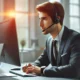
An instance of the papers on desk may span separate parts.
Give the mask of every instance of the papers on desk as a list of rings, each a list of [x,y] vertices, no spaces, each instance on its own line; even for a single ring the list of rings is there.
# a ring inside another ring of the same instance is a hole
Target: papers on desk
[[[9,73],[0,73],[0,77],[15,77],[16,75]]]
[[[9,76],[13,77],[17,75],[12,74],[8,72],[7,72],[1,68],[0,69],[0,77],[8,77],[6,76],[11,77]]]

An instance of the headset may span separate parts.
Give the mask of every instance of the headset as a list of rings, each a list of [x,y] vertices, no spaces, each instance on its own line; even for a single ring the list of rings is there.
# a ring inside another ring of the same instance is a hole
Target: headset
[[[54,24],[56,24],[60,22],[60,18],[56,12],[56,15],[54,19]]]

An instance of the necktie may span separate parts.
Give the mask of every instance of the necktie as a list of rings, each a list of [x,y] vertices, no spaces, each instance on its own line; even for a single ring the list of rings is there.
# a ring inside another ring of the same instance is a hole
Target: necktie
[[[54,62],[51,64],[56,65],[57,63],[57,56],[58,54],[56,45],[57,41],[56,40],[52,42],[51,53],[52,62]]]
[[[57,61],[58,52],[57,51],[57,46],[56,45],[57,41],[55,40],[53,44],[53,53],[56,60]]]

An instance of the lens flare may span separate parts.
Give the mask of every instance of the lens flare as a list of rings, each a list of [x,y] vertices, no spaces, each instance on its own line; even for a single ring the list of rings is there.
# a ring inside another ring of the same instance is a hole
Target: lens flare
[[[16,14],[15,11],[10,11],[6,13],[5,16],[11,17],[15,17]]]
[[[15,17],[20,15],[21,14],[25,15],[32,16],[36,17],[38,14],[37,14],[33,12],[34,13],[30,12],[32,13],[21,11],[7,11],[5,12],[0,12],[0,16],[9,17]]]
[[[0,16],[9,17],[15,17],[16,13],[15,11],[8,11],[6,12],[0,12]]]

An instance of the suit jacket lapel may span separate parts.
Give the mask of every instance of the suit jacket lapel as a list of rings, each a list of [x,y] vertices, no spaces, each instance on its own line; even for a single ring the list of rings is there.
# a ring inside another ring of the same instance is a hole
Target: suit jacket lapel
[[[64,27],[64,30],[61,41],[59,52],[57,60],[57,65],[61,64],[60,63],[61,55],[63,52],[66,42],[68,38],[69,30],[67,27]]]
[[[53,39],[51,37],[49,40],[49,57],[52,65],[55,65],[56,64],[55,61],[52,51],[53,50],[52,47],[53,49],[52,45]]]
[[[51,52],[52,48],[52,40],[51,38],[49,46],[49,50],[50,56],[51,64],[53,64],[52,58],[51,55],[52,50]]]

